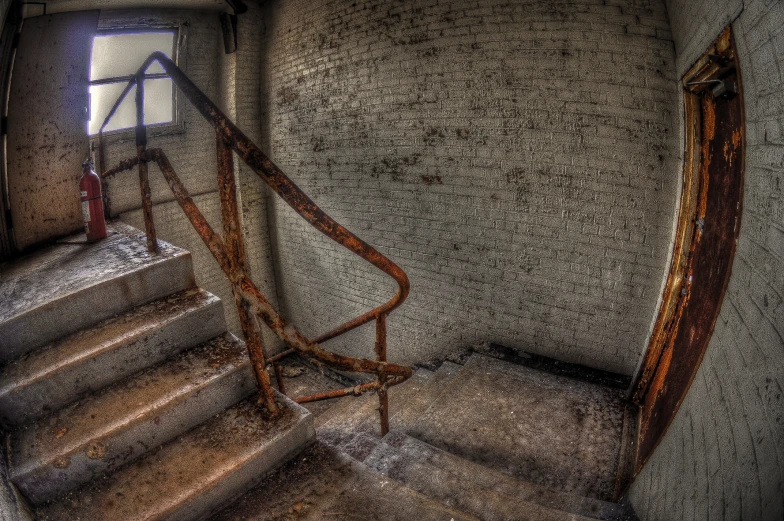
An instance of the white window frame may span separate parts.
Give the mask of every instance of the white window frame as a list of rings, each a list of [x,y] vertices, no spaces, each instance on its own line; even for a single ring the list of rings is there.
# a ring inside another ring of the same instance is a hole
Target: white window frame
[[[106,19],[102,13],[96,36],[108,36],[114,34],[126,34],[148,32],[174,32],[174,42],[172,59],[180,69],[186,70],[186,56],[185,47],[187,40],[187,30],[189,23],[187,19],[162,16],[144,16],[134,13],[117,12],[107,14]],[[184,99],[176,85],[172,84],[172,120],[168,122],[155,124],[147,126],[147,132],[149,137],[185,133],[184,110]],[[104,131],[104,140],[107,144],[135,139],[135,127]],[[127,83],[133,76],[129,75],[121,77],[89,81],[89,86],[122,82]],[[165,73],[151,75],[151,79],[169,77]],[[88,136],[92,140],[98,140],[98,134]],[[126,98],[131,97],[130,93]]]

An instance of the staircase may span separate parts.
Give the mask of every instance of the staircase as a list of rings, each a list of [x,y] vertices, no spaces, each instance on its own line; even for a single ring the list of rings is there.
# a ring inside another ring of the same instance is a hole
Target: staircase
[[[78,236],[3,266],[0,282],[0,421],[5,432],[10,478],[40,521],[200,520],[222,521],[337,520],[627,521],[637,518],[616,501],[624,481],[635,417],[617,389],[474,353],[459,363],[444,361],[434,371],[419,367],[408,381],[390,388],[390,432],[380,437],[376,394],[307,403],[309,411],[276,392],[283,414],[271,422],[257,405],[255,380],[244,344],[226,330],[221,301],[195,285],[189,253],[162,242],[159,254],[148,253],[144,233],[115,222],[108,238],[94,245],[81,244]],[[341,389],[345,385],[291,359],[281,370],[290,397]]]
[[[345,398],[328,408],[321,403],[306,404],[316,415],[317,444],[209,521],[333,520],[556,521],[635,521],[633,511],[614,501],[624,480],[635,418],[632,410],[625,405],[620,390],[538,370],[474,353],[461,365],[446,361],[434,372],[420,367],[410,380],[390,390],[391,432],[380,438],[377,423],[377,403],[371,397]],[[311,369],[304,374],[285,379],[286,389],[320,393],[338,385]]]
[[[210,101],[166,55],[153,52],[125,87],[99,132],[101,175],[104,179],[138,166],[145,234],[121,224],[112,224],[110,237],[92,246],[75,237],[0,267],[0,423],[7,434],[8,473],[39,521],[277,520],[286,519],[337,520],[628,520],[635,516],[614,502],[626,481],[634,419],[619,390],[478,355],[460,364],[445,362],[433,372],[387,361],[387,315],[403,303],[411,287],[403,269],[325,214]],[[393,278],[398,288],[392,299],[314,339],[308,339],[275,310],[247,275],[234,178],[234,153],[310,225]],[[215,131],[223,236],[214,231],[191,198],[162,149],[148,149],[142,108],[145,70],[156,60]],[[183,211],[231,284],[246,344],[227,332],[219,299],[195,286],[189,253],[156,240],[148,176],[148,164],[156,164]],[[137,90],[136,155],[107,170],[104,164],[103,130],[134,84]],[[371,322],[376,326],[375,360],[349,357],[325,349],[321,344]],[[281,370],[282,359],[297,354],[331,370],[373,375],[374,379],[345,387],[319,373]],[[255,326],[258,318],[291,348],[266,360]],[[310,412],[273,389],[264,365],[271,362],[279,384],[308,406]],[[330,407],[316,400],[345,397]]]
[[[78,235],[1,267],[0,292],[0,418],[5,432],[10,479],[29,503],[37,520],[196,520],[214,512],[313,441],[313,415],[278,393],[276,397],[284,413],[273,421],[266,420],[255,403],[257,392],[246,346],[227,330],[220,299],[195,286],[190,254],[161,241],[157,255],[147,251],[145,234],[118,223],[111,225],[108,239],[86,246]]]

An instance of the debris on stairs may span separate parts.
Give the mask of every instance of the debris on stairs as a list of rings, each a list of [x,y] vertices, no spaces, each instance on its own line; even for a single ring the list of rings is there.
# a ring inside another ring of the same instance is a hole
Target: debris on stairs
[[[110,237],[92,245],[75,236],[0,266],[0,420],[7,435],[9,476],[40,521],[75,519],[83,521],[196,520],[214,513],[314,442],[313,416],[305,409],[278,393],[283,414],[271,421],[255,404],[255,382],[244,344],[227,330],[220,299],[195,286],[190,253],[160,241],[160,254],[147,253],[145,234],[119,222],[109,226]]]

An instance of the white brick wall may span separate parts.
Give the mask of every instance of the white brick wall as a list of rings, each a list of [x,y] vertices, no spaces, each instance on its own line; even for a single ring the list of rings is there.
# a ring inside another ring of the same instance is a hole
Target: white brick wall
[[[412,279],[411,297],[389,320],[390,357],[401,362],[421,361],[479,341],[491,341],[630,375],[642,352],[664,273],[679,177],[674,56],[663,3],[655,0],[565,0],[529,3],[469,0],[396,2],[287,0],[265,2],[266,49],[262,56],[263,148],[326,212],[401,265]],[[278,200],[270,210],[279,297],[285,314],[308,335],[319,334],[389,298],[395,289],[380,273],[316,232]],[[330,347],[364,356],[372,356],[372,327],[331,342]]]
[[[728,290],[707,352],[689,392],[663,440],[631,488],[630,498],[642,521],[687,520],[733,521],[738,520],[781,521],[784,517],[784,319],[784,131],[784,2],[767,0],[747,0],[732,24],[737,40],[744,94],[747,138],[743,212],[739,243]],[[669,0],[668,5],[676,42],[685,42],[677,53],[696,53],[689,42],[693,35],[709,35],[700,39],[701,53],[721,31],[725,20],[736,15],[736,2]],[[684,71],[691,64],[678,57],[679,70]]]

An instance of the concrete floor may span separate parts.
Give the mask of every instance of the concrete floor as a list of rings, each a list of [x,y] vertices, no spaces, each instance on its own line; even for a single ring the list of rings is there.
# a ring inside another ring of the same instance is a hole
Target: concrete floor
[[[621,455],[625,409],[620,391],[500,361],[492,358],[474,355],[464,367],[457,381],[435,401],[408,434],[454,454],[527,481],[572,494],[606,500],[612,499]]]
[[[317,444],[216,516],[210,521],[333,520],[455,520],[480,518],[486,521],[604,520],[637,519],[633,514],[610,500],[617,491],[619,471],[622,475],[626,434],[634,419],[623,402],[621,390],[504,361],[474,353],[461,365],[445,362],[435,372],[419,369],[412,379],[390,391],[390,405],[395,412],[391,433],[382,439],[378,436],[376,404],[374,395],[307,404],[316,416]],[[286,387],[291,396],[320,392],[340,385],[309,368],[305,370],[294,359],[285,361]]]

